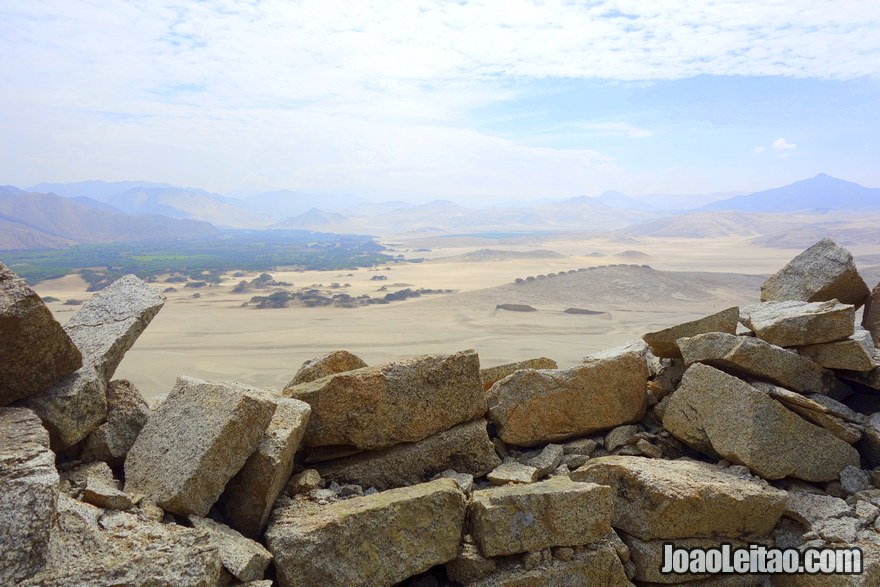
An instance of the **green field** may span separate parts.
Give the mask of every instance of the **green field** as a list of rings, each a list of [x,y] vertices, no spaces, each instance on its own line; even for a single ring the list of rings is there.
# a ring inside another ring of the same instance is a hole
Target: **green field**
[[[204,281],[218,281],[220,273],[232,270],[269,271],[281,266],[292,266],[307,270],[323,269],[336,270],[366,267],[388,262],[393,258],[381,252],[385,249],[368,236],[285,230],[227,231],[218,238],[203,241],[130,243],[118,243],[94,245],[81,245],[63,249],[0,252],[0,260],[31,284],[77,272],[81,273],[94,289],[99,289],[124,274],[133,273],[144,279],[150,279],[162,274],[177,274]]]

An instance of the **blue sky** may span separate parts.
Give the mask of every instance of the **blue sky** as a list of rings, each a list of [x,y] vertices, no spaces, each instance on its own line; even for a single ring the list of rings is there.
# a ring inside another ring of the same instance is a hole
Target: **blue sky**
[[[27,2],[0,0],[0,182],[26,186],[43,181],[148,180],[200,187],[222,193],[283,189],[357,195],[371,199],[450,199],[470,204],[595,194],[611,188],[635,194],[749,191],[777,186],[823,172],[871,186],[880,186],[880,82],[880,1],[738,1],[407,1],[157,0],[149,2],[50,0]]]

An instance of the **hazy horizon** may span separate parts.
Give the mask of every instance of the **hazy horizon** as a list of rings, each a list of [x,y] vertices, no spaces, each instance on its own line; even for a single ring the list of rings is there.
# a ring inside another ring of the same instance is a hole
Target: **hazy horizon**
[[[557,199],[617,190],[630,195],[745,193],[781,186],[823,172],[868,186],[880,186],[876,138],[880,125],[880,4],[869,2],[740,3],[736,2],[642,4],[627,2],[434,2],[406,5],[390,2],[184,2],[173,0],[147,4],[54,1],[0,6],[0,72],[4,80],[0,177],[16,186],[95,179],[114,181],[144,178],[226,194],[281,190],[354,195],[367,200],[450,200],[484,206],[518,200]]]

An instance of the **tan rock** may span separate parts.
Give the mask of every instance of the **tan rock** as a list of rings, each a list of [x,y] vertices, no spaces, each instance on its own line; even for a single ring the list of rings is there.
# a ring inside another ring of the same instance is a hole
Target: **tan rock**
[[[318,585],[329,587],[344,586],[391,585],[436,565],[445,563],[457,557],[465,514],[465,498],[454,481],[446,478],[410,487],[395,489],[368,496],[354,498],[325,506],[316,506],[300,499],[276,510],[266,534],[267,546],[274,556],[278,582],[283,587]]]
[[[522,446],[532,446],[584,435],[640,420],[646,410],[647,366],[644,343],[613,349],[602,355],[587,358],[584,364],[567,370],[521,370],[499,381],[488,392],[489,418],[498,428],[498,435],[504,443]]]
[[[210,542],[218,548],[223,567],[239,581],[244,582],[259,580],[263,578],[266,570],[272,558],[272,554],[259,543],[249,539],[230,528],[211,519],[192,516],[190,520],[195,528],[207,532]]]
[[[110,484],[105,483],[100,480],[90,477],[86,481],[82,497],[82,501],[96,506],[101,508],[115,510],[126,510],[133,507],[133,503],[131,497]]]
[[[276,409],[260,443],[241,469],[227,484],[221,499],[224,518],[228,525],[251,538],[258,537],[268,519],[275,501],[281,493],[291,476],[294,465],[294,456],[305,433],[311,412],[310,406],[304,402],[283,398],[275,398]]]
[[[870,371],[878,366],[874,358],[875,349],[870,332],[860,329],[847,339],[828,343],[799,347],[798,351],[802,354],[811,358],[820,365],[829,369],[844,369],[863,372]]]
[[[510,375],[519,370],[528,369],[557,369],[558,366],[556,362],[546,357],[541,357],[512,363],[505,364],[493,367],[481,369],[481,378],[484,390],[488,391],[494,383]]]
[[[328,376],[366,367],[367,363],[355,355],[345,350],[335,350],[324,355],[305,361],[287,387],[309,382]]]
[[[0,407],[42,391],[70,375],[83,365],[80,352],[40,298],[27,284],[0,262]]]
[[[788,491],[783,515],[794,520],[803,525],[806,530],[812,530],[820,525],[825,521],[849,515],[851,508],[843,499],[823,494],[817,494],[799,490]]]
[[[494,485],[519,484],[527,484],[534,483],[539,479],[540,473],[536,467],[513,461],[500,464],[487,475],[487,480]]]
[[[181,376],[167,398],[151,416],[129,452],[125,462],[126,492],[149,496],[165,510],[176,514],[204,516],[220,495],[228,481],[238,472],[263,439],[264,432],[275,410],[275,403],[266,397],[262,391],[235,383],[214,383]]]
[[[470,350],[451,355],[428,355],[375,367],[369,367],[334,375],[284,389],[284,395],[310,403],[313,411],[304,442],[309,447],[341,445],[350,445],[361,449],[376,450],[404,442],[416,442],[458,424],[482,417],[486,411],[486,402],[479,375],[479,356]]]
[[[420,483],[438,472],[449,469],[479,477],[489,472],[500,463],[487,433],[486,420],[481,419],[461,424],[417,442],[401,444],[379,451],[372,451],[317,465],[317,469],[323,478],[340,483],[350,483],[382,490]]]
[[[761,480],[741,478],[734,473],[707,463],[687,460],[670,461],[626,456],[609,456],[592,459],[585,465],[572,473],[572,480],[589,482],[611,486],[613,505],[612,526],[643,540],[707,537],[737,538],[769,535],[782,513],[786,497],[785,492],[773,488]]]
[[[868,287],[859,275],[850,252],[826,238],[813,245],[798,255],[777,273],[769,278],[761,287],[761,301],[795,300],[810,302],[825,301],[837,299],[846,304],[861,305],[869,292]]]
[[[463,585],[470,585],[492,574],[496,567],[496,563],[494,559],[483,557],[476,546],[476,545],[468,543],[461,543],[458,554],[456,558],[446,563],[445,567],[447,575],[450,580]]]
[[[152,522],[142,517],[122,512],[103,510],[61,495],[59,499],[57,520],[52,530],[49,559],[45,567],[29,580],[21,583],[20,587],[49,587],[68,586],[111,587],[124,586],[211,587],[219,584],[222,568],[218,548],[210,543],[207,533],[172,524]]]
[[[758,338],[775,345],[785,347],[812,345],[846,339],[854,334],[855,306],[839,303],[836,299],[824,302],[772,301],[743,307],[740,312],[740,321],[753,331]]]
[[[845,546],[861,548],[863,555],[863,570],[861,574],[846,575],[842,574],[827,574],[773,575],[773,585],[781,587],[873,587],[880,584],[880,545],[873,541],[867,540],[861,540]]]
[[[123,357],[165,303],[164,296],[131,273],[123,277],[95,295],[65,324],[64,329],[83,354],[83,363],[93,367],[105,383],[111,379]]]
[[[47,559],[51,528],[56,512],[56,506],[59,495],[59,476],[55,468],[55,455],[49,450],[49,436],[38,418],[32,411],[22,408],[0,408],[0,506],[0,585],[12,585],[33,575],[42,568]]]
[[[690,337],[711,332],[722,332],[735,335],[739,316],[739,307],[732,307],[712,315],[694,321],[688,322],[658,331],[647,333],[642,337],[650,347],[653,354],[658,357],[667,358],[682,358],[681,352],[676,344],[677,339]]]
[[[106,383],[91,366],[84,366],[77,371],[45,390],[19,401],[15,404],[31,409],[38,415],[49,432],[52,447],[57,453],[70,448],[83,440],[105,420],[107,412]]]
[[[107,420],[96,428],[87,438],[81,457],[83,461],[100,460],[114,466],[122,465],[129,450],[149,417],[150,411],[146,402],[133,384],[126,380],[114,380],[107,386]]]
[[[473,492],[468,514],[471,533],[483,556],[489,557],[539,551],[552,546],[580,546],[598,541],[610,532],[612,504],[610,488],[590,483],[573,482],[566,477],[555,477],[546,481],[525,485],[508,485]]]
[[[806,421],[763,393],[739,379],[706,365],[695,364],[688,369],[678,390],[670,398],[663,417],[663,426],[677,438],[695,449],[710,455],[716,455],[738,464],[743,464],[765,479],[780,479],[788,476],[815,482],[836,479],[845,466],[859,464],[859,455],[854,448],[828,431]]]
[[[722,333],[709,333],[677,341],[688,365],[702,363],[737,374],[748,375],[770,381],[788,389],[804,393],[820,393],[824,394],[848,391],[847,387],[838,381],[833,372],[823,368],[807,357],[803,357],[794,351],[781,348],[752,337],[731,335]]]
[[[321,483],[321,477],[318,471],[314,469],[305,469],[299,473],[295,474],[290,480],[285,490],[287,494],[291,496],[308,493],[318,488]]]
[[[867,299],[863,315],[862,325],[864,329],[871,333],[874,344],[880,346],[880,282],[873,289]]]

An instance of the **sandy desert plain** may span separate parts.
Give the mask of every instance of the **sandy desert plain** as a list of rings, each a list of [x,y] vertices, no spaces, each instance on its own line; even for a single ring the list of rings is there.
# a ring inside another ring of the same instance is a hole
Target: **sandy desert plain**
[[[276,280],[292,282],[295,289],[313,284],[350,283],[347,294],[382,296],[376,291],[383,285],[393,292],[405,287],[456,290],[450,294],[437,294],[388,304],[349,308],[332,307],[261,309],[242,307],[242,303],[269,292],[231,293],[241,277],[227,276],[220,285],[200,289],[196,299],[191,288],[169,293],[166,305],[124,359],[115,377],[129,379],[148,397],[169,392],[179,374],[214,380],[234,380],[255,386],[283,388],[304,361],[334,349],[347,349],[374,365],[406,356],[476,349],[484,367],[541,356],[553,358],[563,368],[575,365],[587,354],[626,342],[645,333],[731,307],[758,301],[761,282],[800,252],[800,248],[771,248],[753,243],[753,236],[727,236],[715,238],[634,238],[563,235],[501,239],[436,237],[396,237],[380,240],[408,258],[425,257],[425,262],[392,264],[389,268],[298,272],[280,269],[272,273]],[[88,299],[85,283],[77,274],[35,285],[41,297]],[[880,280],[880,244],[846,244],[871,288]],[[78,308],[56,301],[48,305],[63,324]],[[514,279],[592,267],[586,270],[515,285]],[[527,304],[538,311],[523,312],[495,309],[498,304]],[[565,314],[565,308],[589,309],[600,314]],[[515,253],[473,254],[484,249]],[[386,275],[388,280],[372,280],[375,275]]]

